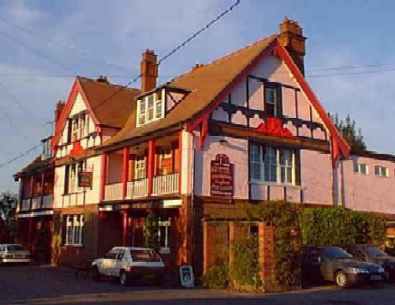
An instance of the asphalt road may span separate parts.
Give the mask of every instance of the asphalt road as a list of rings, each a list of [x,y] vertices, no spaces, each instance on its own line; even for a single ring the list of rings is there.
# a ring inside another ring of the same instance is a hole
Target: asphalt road
[[[122,287],[113,281],[95,282],[89,279],[77,279],[71,270],[48,267],[30,266],[16,266],[8,267],[0,266],[0,304],[27,304],[31,305],[42,304],[111,304],[115,305],[130,304],[153,305],[209,304],[216,305],[234,305],[238,304],[247,305],[259,304],[264,305],[377,305],[395,305],[395,285],[387,284],[382,287],[366,287],[358,289],[352,289],[342,290],[332,286],[327,286],[279,294],[252,294],[238,293],[221,290],[189,289],[163,289],[152,286],[136,287]]]

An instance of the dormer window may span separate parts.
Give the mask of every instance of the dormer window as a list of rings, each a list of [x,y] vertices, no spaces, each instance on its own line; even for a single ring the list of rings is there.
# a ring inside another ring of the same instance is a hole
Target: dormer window
[[[157,92],[141,98],[137,103],[137,127],[138,127],[156,120],[161,119],[164,115],[164,105],[163,100],[161,97],[161,92]]]

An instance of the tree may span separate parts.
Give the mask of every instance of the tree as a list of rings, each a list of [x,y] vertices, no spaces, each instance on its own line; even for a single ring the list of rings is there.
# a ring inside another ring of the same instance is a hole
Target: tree
[[[336,126],[350,146],[353,152],[359,152],[364,151],[367,149],[361,129],[357,129],[355,120],[351,119],[350,115],[347,115],[345,119],[339,119],[338,114],[330,115]]]
[[[16,228],[15,214],[17,201],[17,195],[13,193],[9,192],[3,192],[1,193],[0,194],[0,216],[1,222],[3,222],[8,233],[10,239],[11,239],[15,236]]]

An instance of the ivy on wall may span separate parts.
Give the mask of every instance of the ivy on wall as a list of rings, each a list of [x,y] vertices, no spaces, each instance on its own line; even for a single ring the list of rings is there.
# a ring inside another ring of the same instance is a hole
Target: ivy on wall
[[[159,250],[160,246],[158,237],[159,221],[159,217],[155,214],[151,212],[145,217],[144,224],[144,241],[145,247],[150,248],[157,250]]]
[[[272,275],[272,279],[264,279],[269,282],[264,284],[269,290],[287,290],[300,285],[301,271],[300,256],[300,252],[302,244],[301,239],[299,225],[299,209],[290,203],[282,201],[275,201],[251,207],[248,212],[250,218],[262,221],[268,225],[274,226],[274,262]]]

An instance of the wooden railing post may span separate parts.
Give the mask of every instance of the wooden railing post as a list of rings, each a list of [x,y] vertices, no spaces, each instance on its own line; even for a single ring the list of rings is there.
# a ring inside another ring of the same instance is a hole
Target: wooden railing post
[[[153,189],[153,181],[155,165],[155,141],[154,139],[150,139],[148,143],[148,161],[147,168],[148,188],[148,195],[149,197],[152,193]]]

